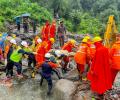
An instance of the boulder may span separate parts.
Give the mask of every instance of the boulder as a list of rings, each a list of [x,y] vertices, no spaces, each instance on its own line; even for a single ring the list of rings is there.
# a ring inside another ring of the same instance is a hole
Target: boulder
[[[62,79],[58,81],[55,85],[53,97],[54,97],[54,100],[72,100],[72,95],[74,92],[76,88],[76,85],[71,81],[64,79]]]

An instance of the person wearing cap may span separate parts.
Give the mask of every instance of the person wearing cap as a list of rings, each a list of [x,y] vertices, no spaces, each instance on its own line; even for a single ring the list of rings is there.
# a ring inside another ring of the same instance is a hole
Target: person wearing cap
[[[90,80],[91,84],[91,90],[101,96],[108,90],[112,88],[111,74],[110,61],[109,51],[107,47],[106,49],[105,45],[104,47],[102,43],[102,38],[98,36],[97,36],[93,38],[93,41],[96,47],[95,57],[93,58],[91,67],[88,73],[88,79]]]
[[[117,74],[120,70],[120,33],[116,35],[116,41],[112,46],[111,50],[110,51],[111,62],[112,66],[111,65],[112,77],[112,84],[113,84]]]
[[[66,28],[63,24],[63,21],[61,21],[59,26],[58,27],[57,31],[58,35],[59,41],[61,48],[64,44],[64,40],[66,33]]]
[[[82,41],[82,42],[79,47],[78,50],[74,56],[74,59],[77,65],[78,73],[79,71],[79,76],[82,81],[83,78],[83,74],[85,74],[85,66],[87,63],[87,59],[89,55],[89,49],[87,43],[88,42],[86,38],[85,37]]]
[[[10,61],[10,57],[13,52],[14,49],[17,44],[15,39],[11,39],[10,42],[8,42],[5,48],[4,57],[6,60],[7,58],[6,71],[6,77],[9,77],[10,74],[12,78],[13,74],[13,67],[11,65]]]
[[[76,41],[72,39],[70,40],[66,43],[64,45],[62,48],[62,50],[66,50],[68,53],[72,52],[72,49],[77,47],[75,46],[76,42]],[[65,74],[67,70],[67,66],[69,62],[69,57],[67,56],[65,56],[63,57],[64,65],[62,65],[63,72],[65,72]]]
[[[57,67],[58,65],[54,63],[49,60],[51,56],[51,54],[50,53],[46,53],[45,56],[45,60],[41,65],[40,69],[39,70],[41,71],[39,71],[41,75],[41,79],[40,84],[42,87],[43,79],[47,79],[46,80],[48,84],[48,90],[47,94],[50,95],[53,85],[51,76],[52,74],[52,69],[58,68]]]

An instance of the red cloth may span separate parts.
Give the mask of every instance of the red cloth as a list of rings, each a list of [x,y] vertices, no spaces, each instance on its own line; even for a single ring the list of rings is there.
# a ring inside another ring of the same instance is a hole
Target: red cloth
[[[107,91],[107,90],[112,88],[111,72],[110,65],[109,60],[110,62],[109,57],[109,53],[108,49],[104,47],[101,43],[95,43],[96,49],[95,58],[94,56],[93,61],[91,67],[91,68],[88,74],[88,77],[91,82],[91,88],[93,91],[99,93],[97,94],[102,94]]]
[[[53,23],[50,28],[50,38],[55,38],[56,26],[56,25],[57,24]]]

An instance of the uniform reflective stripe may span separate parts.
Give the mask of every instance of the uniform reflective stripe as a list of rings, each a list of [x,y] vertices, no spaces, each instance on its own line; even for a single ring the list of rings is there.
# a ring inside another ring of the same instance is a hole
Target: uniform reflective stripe
[[[114,55],[112,56],[120,56],[120,50],[116,51]]]
[[[80,46],[80,48],[86,48],[86,46]]]
[[[78,51],[77,52],[85,53],[86,52]]]
[[[120,54],[114,54],[114,56],[120,56]]]

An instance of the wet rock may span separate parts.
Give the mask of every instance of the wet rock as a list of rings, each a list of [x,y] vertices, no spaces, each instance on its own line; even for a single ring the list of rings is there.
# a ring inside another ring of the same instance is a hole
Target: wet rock
[[[65,79],[69,79],[70,80],[75,81],[79,80],[79,74],[76,68],[72,70],[67,73],[64,77]]]
[[[64,79],[59,80],[55,85],[54,92],[53,96],[54,94],[53,98],[54,97],[55,100],[72,100],[72,95],[74,92],[76,88],[76,85],[71,81]]]
[[[85,91],[87,92],[81,91],[79,91],[74,98],[74,100],[91,100],[92,99],[91,94],[92,94],[91,91]]]

